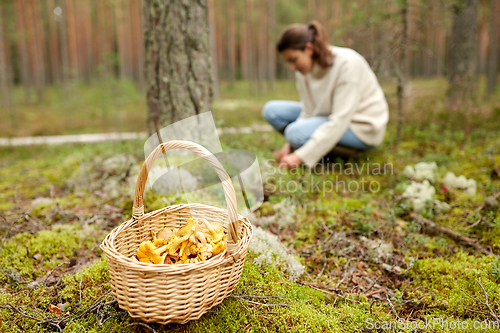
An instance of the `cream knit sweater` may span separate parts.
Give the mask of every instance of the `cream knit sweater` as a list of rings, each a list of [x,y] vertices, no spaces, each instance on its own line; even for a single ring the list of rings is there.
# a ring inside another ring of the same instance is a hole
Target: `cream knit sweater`
[[[388,106],[383,92],[374,73],[365,59],[358,53],[352,49],[333,46],[329,46],[334,55],[332,67],[323,69],[315,62],[310,73],[303,75],[296,71],[296,84],[303,107],[297,121],[305,118],[321,116],[328,117],[329,121],[319,126],[308,141],[301,147],[294,152],[306,165],[313,166],[324,156],[333,149],[349,127],[359,139],[368,145],[375,146],[382,142],[389,116]]]

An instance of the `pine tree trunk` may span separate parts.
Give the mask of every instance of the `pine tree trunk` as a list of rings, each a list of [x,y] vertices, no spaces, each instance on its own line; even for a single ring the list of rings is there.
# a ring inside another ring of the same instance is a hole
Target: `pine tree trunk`
[[[165,126],[188,117],[208,111],[211,107],[212,91],[211,58],[209,44],[208,4],[206,0],[192,0],[167,2],[160,0],[145,0],[143,4],[144,8],[144,30],[146,50],[145,55],[145,74],[148,111],[148,129],[150,134]]]
[[[20,66],[21,78],[22,86],[24,87],[25,95],[25,100],[28,104],[31,100],[32,78],[30,75],[31,71],[30,66],[29,52],[27,42],[26,16],[25,13],[24,5],[22,0],[17,0],[14,2],[16,14],[16,27],[19,34],[18,41],[18,50],[20,57],[21,64]]]
[[[219,90],[219,79],[217,61],[216,39],[215,34],[215,20],[214,3],[213,5],[214,0],[207,0],[208,4],[208,10],[209,32],[209,40],[210,52],[212,61],[211,65],[212,69],[213,85],[213,97],[218,98],[220,94]]]
[[[78,51],[77,30],[77,26],[75,9],[75,5],[73,0],[66,0],[66,16],[68,39],[67,37],[68,44],[69,62],[69,66],[68,70],[72,79],[78,80],[80,77],[80,61]]]
[[[229,67],[228,74],[230,85],[233,86],[234,84],[236,73],[236,39],[235,16],[235,0],[228,0],[227,5],[227,21],[228,25],[227,29],[228,33],[228,41],[227,45],[228,49]]]
[[[115,16],[116,26],[117,44],[119,60],[119,76],[122,80],[127,77],[126,68],[125,45],[124,27],[123,18],[123,5],[122,0],[116,0],[115,3]]]
[[[477,14],[478,0],[462,0],[454,6],[454,15],[452,28],[450,62],[448,80],[450,85],[448,93],[448,101],[450,106],[454,108],[469,100],[474,96],[477,86]]]
[[[497,63],[498,41],[498,0],[492,0],[492,5],[490,30],[490,34],[489,38],[490,42],[489,49],[489,54],[488,77],[488,82],[487,91],[489,96],[493,94],[496,88],[497,80]]]
[[[92,41],[92,27],[91,8],[91,4],[90,0],[86,0],[81,2],[82,8],[81,17],[81,21],[84,28],[82,30],[82,42],[85,43],[85,48],[82,50],[84,54],[83,55],[85,59],[84,65],[85,71],[84,77],[86,82],[90,82],[94,73],[93,68],[93,61],[92,52],[94,45]]]
[[[264,91],[264,82],[266,78],[267,56],[266,48],[267,44],[266,38],[267,36],[267,28],[266,1],[268,0],[259,0],[258,7],[259,18],[258,19],[258,41],[257,50],[258,60],[257,64],[258,68],[258,90],[260,95],[262,95]]]
[[[62,12],[58,19],[59,28],[61,44],[61,55],[62,73],[61,77],[62,81],[66,91],[68,89],[69,65],[68,37],[68,31],[67,18],[68,16],[66,4],[66,0],[58,0],[57,5],[61,8]]]
[[[255,81],[257,77],[257,71],[255,47],[254,39],[253,26],[253,0],[246,0],[245,2],[246,8],[245,12],[246,34],[247,59],[248,63],[247,71],[248,77],[250,81],[250,91],[255,94]]]
[[[2,101],[2,107],[9,110],[11,106],[10,101],[8,78],[9,77],[8,72],[5,55],[6,53],[6,45],[5,45],[3,20],[4,22],[2,6],[0,3],[0,89]]]
[[[397,143],[400,143],[402,140],[402,129],[404,120],[404,116],[403,101],[406,82],[408,75],[407,57],[408,39],[408,0],[403,0],[402,3],[401,13],[402,33],[402,39],[400,45],[400,59],[398,59],[399,66],[399,70],[396,74],[397,80],[398,112],[397,135]]]
[[[58,46],[59,44],[59,40],[57,30],[57,25],[56,16],[53,12],[55,8],[54,0],[47,0],[47,7],[49,26],[49,48],[50,68],[52,83],[58,83],[61,81],[60,74],[60,67],[59,50]]]
[[[267,60],[268,66],[267,70],[268,72],[268,88],[269,92],[274,90],[274,83],[276,75],[276,35],[275,37],[276,23],[275,11],[276,1],[274,0],[268,0],[268,56]]]
[[[32,24],[31,28],[33,32],[33,40],[32,40],[34,52],[35,86],[36,84],[37,100],[41,101],[43,97],[43,90],[45,83],[45,67],[43,51],[44,40],[43,31],[43,26],[41,22],[41,17],[39,9],[39,3],[33,0],[29,0],[30,4],[28,6],[30,9],[30,14],[29,18]]]

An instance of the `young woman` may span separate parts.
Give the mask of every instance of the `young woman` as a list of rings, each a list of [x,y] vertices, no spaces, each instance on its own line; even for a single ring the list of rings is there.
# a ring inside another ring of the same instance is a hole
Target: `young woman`
[[[265,104],[262,113],[264,118],[277,130],[285,135],[287,142],[280,151],[274,154],[279,158],[280,166],[291,168],[303,163],[311,167],[321,160],[327,154],[343,147],[359,150],[366,150],[374,147],[382,142],[388,120],[388,106],[383,92],[374,73],[365,59],[358,53],[351,49],[328,45],[327,38],[321,25],[316,21],[312,21],[309,25],[293,24],[287,27],[281,36],[277,44],[278,51],[296,74],[296,84],[300,97],[300,102],[290,101],[271,101]]]

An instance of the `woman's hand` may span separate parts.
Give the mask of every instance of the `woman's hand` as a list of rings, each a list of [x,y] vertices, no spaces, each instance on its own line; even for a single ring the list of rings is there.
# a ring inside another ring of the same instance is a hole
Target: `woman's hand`
[[[275,151],[273,154],[273,156],[277,158],[279,162],[282,158],[287,155],[290,154],[291,150],[290,144],[287,141],[280,151]]]
[[[280,160],[280,164],[279,166],[281,169],[286,168],[290,169],[294,168],[298,166],[302,163],[302,160],[294,153],[292,153],[282,157]]]

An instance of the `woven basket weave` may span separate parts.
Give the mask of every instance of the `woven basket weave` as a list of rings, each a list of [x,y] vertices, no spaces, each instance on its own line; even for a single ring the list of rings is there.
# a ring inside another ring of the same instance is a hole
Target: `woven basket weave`
[[[235,192],[230,179],[220,162],[205,148],[195,143],[187,141],[169,141],[158,146],[148,157],[141,168],[136,185],[132,218],[114,229],[107,235],[101,246],[107,257],[113,294],[121,308],[127,311],[134,318],[139,318],[145,322],[170,323],[184,323],[199,318],[211,308],[218,304],[234,290],[240,278],[248,245],[252,236],[252,228],[248,219],[237,214]],[[144,214],[143,197],[148,173],[156,159],[169,150],[182,148],[188,149],[205,159],[214,169],[220,178],[226,198],[227,210],[201,204],[183,204],[171,206]],[[189,218],[205,218],[211,222],[219,222],[228,234],[226,251],[205,261],[191,264],[168,265],[164,264],[158,265],[140,262],[134,257],[141,242],[152,239],[150,231],[158,232],[165,227],[179,227],[184,225]]]

